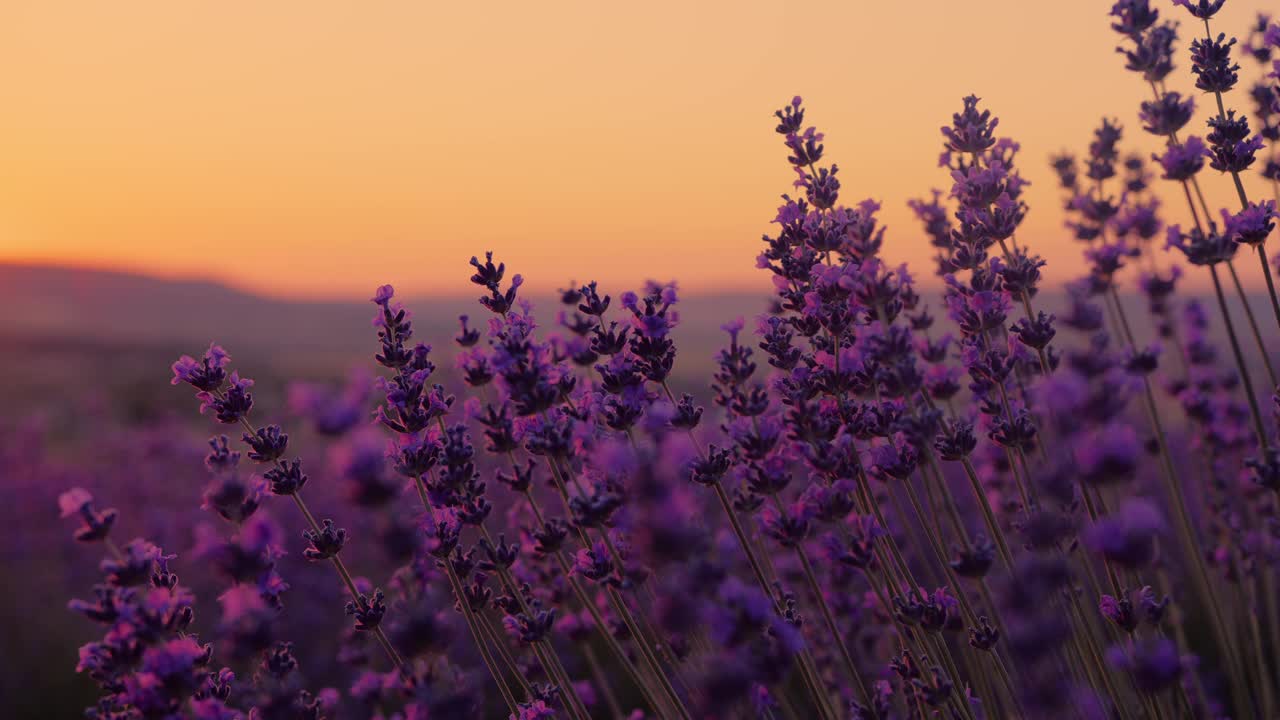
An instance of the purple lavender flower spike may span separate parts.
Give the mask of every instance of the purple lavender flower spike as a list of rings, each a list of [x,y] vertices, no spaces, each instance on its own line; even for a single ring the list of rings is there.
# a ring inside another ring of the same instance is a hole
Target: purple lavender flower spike
[[[1160,638],[1142,642],[1131,648],[1116,646],[1108,649],[1106,655],[1107,661],[1111,666],[1128,673],[1140,691],[1151,694],[1158,693],[1176,684],[1184,672],[1186,665],[1175,644],[1170,639]]]
[[[1238,42],[1234,37],[1227,41],[1224,34],[1219,34],[1216,39],[1208,38],[1194,40],[1191,44],[1192,72],[1197,76],[1196,87],[1206,92],[1221,93],[1229,92],[1237,83],[1240,66],[1231,61],[1231,48]]]
[[[1209,118],[1209,124],[1211,131],[1207,136],[1210,152],[1210,163],[1213,168],[1225,173],[1238,173],[1244,171],[1255,162],[1257,152],[1266,145],[1261,136],[1255,135],[1251,137],[1247,116],[1236,116],[1235,110],[1228,110],[1226,116]]]
[[[1151,562],[1154,557],[1156,539],[1165,526],[1162,514],[1156,506],[1145,499],[1136,498],[1126,501],[1114,515],[1101,518],[1088,531],[1086,539],[1090,547],[1110,560],[1126,567],[1142,567]]]
[[[93,496],[82,488],[75,487],[61,494],[57,499],[61,517],[79,516],[83,524],[73,533],[76,540],[82,542],[98,542],[106,540],[118,516],[118,511],[112,508],[99,511],[94,509]]]
[[[1161,24],[1151,26],[1143,33],[1130,38],[1133,42],[1132,47],[1121,47],[1116,50],[1126,57],[1126,69],[1142,75],[1144,80],[1149,83],[1160,83],[1174,70],[1174,44],[1177,39],[1177,23],[1167,21]]]
[[[1116,19],[1111,26],[1114,31],[1129,37],[1139,37],[1159,19],[1159,12],[1150,7],[1149,0],[1118,0],[1111,8],[1110,15]]]
[[[1222,214],[1226,234],[1239,243],[1254,246],[1262,245],[1275,228],[1277,215],[1276,203],[1273,199],[1259,203],[1255,202],[1233,215],[1223,208]]]
[[[1173,0],[1174,4],[1185,8],[1195,17],[1203,20],[1207,20],[1213,17],[1225,5],[1225,0]]]
[[[1146,131],[1156,136],[1167,137],[1176,134],[1186,126],[1194,115],[1195,105],[1194,98],[1190,97],[1183,99],[1179,93],[1170,90],[1154,101],[1144,101],[1141,105],[1140,118]]]
[[[952,125],[941,128],[941,132],[947,139],[946,148],[952,152],[973,154],[985,151],[995,144],[994,132],[999,120],[992,117],[990,111],[978,109],[979,98],[973,95],[963,98],[964,110],[953,115]]]

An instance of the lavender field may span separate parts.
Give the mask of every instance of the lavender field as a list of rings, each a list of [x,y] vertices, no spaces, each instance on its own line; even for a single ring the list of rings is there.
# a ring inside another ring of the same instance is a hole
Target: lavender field
[[[418,297],[387,284],[368,288],[368,302],[282,300],[210,282],[28,263],[0,264],[0,486],[9,590],[0,601],[0,717],[122,720],[742,718],[781,720],[1280,718],[1280,299],[1275,225],[1280,194],[1280,26],[1264,15],[1245,28],[1221,22],[1222,0],[1120,0],[1096,18],[1115,32],[1114,72],[1134,87],[1129,106],[1100,108],[1092,135],[1023,146],[977,79],[926,142],[939,153],[933,181],[909,205],[915,225],[890,227],[854,157],[835,157],[826,140],[858,129],[828,124],[798,96],[760,110],[759,134],[777,138],[776,164],[791,173],[776,205],[756,208],[764,238],[746,239],[726,261],[757,269],[757,287],[737,293],[684,292],[678,254],[664,279],[633,288],[547,277],[529,279],[485,246],[438,261],[471,283],[469,295]],[[1027,232],[1029,166],[1051,167],[1064,226],[1052,237]],[[1068,283],[1051,282],[1040,248],[1066,244],[1081,255],[1085,272]],[[900,265],[895,239],[927,237],[931,256]]]

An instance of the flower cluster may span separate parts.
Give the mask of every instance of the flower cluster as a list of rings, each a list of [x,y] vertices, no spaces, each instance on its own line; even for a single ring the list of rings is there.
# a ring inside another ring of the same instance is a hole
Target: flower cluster
[[[939,175],[951,183],[909,203],[932,247],[941,292],[932,300],[906,265],[894,264],[879,200],[847,201],[852,176],[828,160],[825,137],[798,96],[773,115],[793,189],[782,198],[754,263],[772,280],[767,312],[726,322],[708,383],[694,384],[677,349],[682,306],[675,282],[610,295],[598,282],[568,284],[553,315],[539,315],[493,252],[469,260],[480,317],[461,316],[452,363],[418,338],[413,316],[389,284],[376,289],[370,354],[377,379],[355,373],[342,391],[296,384],[287,405],[330,445],[325,464],[302,459],[307,436],[264,422],[255,389],[220,347],[173,363],[173,383],[192,386],[201,412],[237,433],[210,438],[203,506],[216,521],[198,527],[195,554],[221,583],[221,619],[197,640],[193,592],[178,583],[175,558],[143,540],[114,544],[120,514],[75,488],[58,502],[80,542],[107,548],[94,598],[71,607],[106,628],[102,640],[85,646],[79,665],[104,691],[91,716],[104,718],[569,717],[1051,718],[1272,717],[1280,710],[1276,673],[1280,395],[1266,415],[1254,379],[1278,386],[1262,327],[1280,313],[1265,249],[1278,221],[1275,201],[1250,198],[1240,177],[1260,165],[1274,184],[1280,68],[1255,86],[1252,122],[1223,99],[1242,81],[1233,52],[1273,63],[1280,28],[1260,18],[1243,44],[1210,28],[1225,0],[1176,0],[1196,22],[1188,70],[1214,107],[1197,137],[1197,101],[1165,87],[1178,64],[1179,26],[1144,0],[1118,0],[1110,12],[1126,68],[1142,79],[1136,126],[1164,145],[1154,158],[1127,151],[1126,122],[1105,116],[1080,151],[1051,158],[1068,218],[1064,234],[1081,245],[1086,269],[1055,305],[1023,223],[1030,209],[1021,148],[979,96],[966,96],[940,133]],[[303,680],[329,661],[282,632],[280,618],[307,610],[286,553],[328,571],[328,586],[307,582],[346,685],[312,693]],[[1255,314],[1236,261],[1257,254],[1273,310]],[[1177,289],[1191,272],[1209,275],[1220,320]],[[1239,202],[1211,209],[1201,188],[1217,174]],[[1162,183],[1187,200],[1185,213],[1161,204]],[[1247,363],[1245,327],[1253,334],[1262,367]],[[353,565],[375,568],[379,583],[354,573]]]

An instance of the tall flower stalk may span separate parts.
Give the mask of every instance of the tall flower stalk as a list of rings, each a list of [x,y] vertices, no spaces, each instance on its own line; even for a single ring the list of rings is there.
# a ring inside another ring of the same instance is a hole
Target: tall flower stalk
[[[289,438],[276,424],[256,428],[248,421],[254,398],[249,390],[255,383],[233,371],[228,377],[226,369],[231,357],[217,345],[212,345],[200,361],[185,355],[172,365],[173,384],[185,383],[196,388],[202,414],[211,413],[218,423],[242,426],[245,431],[242,438],[251,459],[270,468],[262,475],[272,495],[290,498],[303,516],[308,529],[303,533],[309,544],[310,558],[330,561],[351,598],[346,611],[355,618],[359,628],[374,635],[393,667],[402,668],[404,663],[380,625],[386,610],[382,594],[376,591],[370,595],[360,591],[340,554],[346,540],[346,531],[336,528],[331,520],[318,521],[302,498],[301,491],[308,479],[298,459],[284,460]]]
[[[948,186],[909,203],[934,251],[935,291],[889,260],[897,250],[875,199],[847,202],[852,173],[836,164],[798,96],[770,119],[792,178],[755,260],[773,290],[765,313],[726,322],[706,380],[676,350],[685,304],[674,281],[611,295],[596,282],[568,284],[549,323],[492,252],[469,260],[484,319],[460,318],[454,367],[443,371],[389,284],[375,291],[378,381],[354,377],[340,394],[310,386],[291,393],[291,405],[332,448],[324,465],[289,456],[299,443],[276,424],[257,425],[253,382],[232,372],[221,347],[173,364],[173,383],[193,386],[203,413],[243,432],[209,440],[203,507],[225,523],[199,527],[193,554],[225,585],[220,623],[196,627],[194,594],[176,579],[177,558],[146,541],[116,542],[121,516],[76,488],[58,504],[81,524],[75,538],[107,553],[94,597],[71,607],[106,630],[82,650],[80,667],[102,690],[95,718],[507,717],[516,720],[605,717],[886,719],[1275,716],[1280,612],[1275,580],[1280,463],[1275,417],[1256,381],[1277,384],[1267,342],[1232,260],[1243,245],[1260,256],[1278,323],[1280,316],[1264,248],[1277,220],[1275,203],[1249,200],[1242,178],[1280,125],[1270,77],[1252,95],[1259,136],[1226,101],[1240,70],[1230,59],[1237,43],[1211,30],[1223,0],[1178,0],[1206,29],[1189,50],[1197,87],[1216,99],[1205,137],[1189,134],[1196,103],[1165,86],[1175,67],[1177,29],[1144,0],[1120,0],[1110,14],[1128,67],[1148,85],[1137,111],[1143,130],[1164,140],[1157,170],[1187,205],[1182,223],[1153,193],[1154,165],[1126,151],[1125,123],[1106,115],[1081,154],[1052,157],[1068,220],[1063,237],[1080,242],[1087,268],[1056,304],[1021,225],[1031,208],[1019,164],[1025,152],[976,95],[965,97],[940,134]],[[295,576],[265,503],[286,496],[304,519],[301,559],[334,567],[352,622],[327,645],[310,636],[287,643],[277,627],[306,604],[305,572]],[[1240,206],[1212,213],[1199,184],[1206,165],[1231,177]],[[1179,286],[1184,264],[1205,267],[1220,313],[1212,316]],[[1270,62],[1280,31],[1259,19],[1246,44],[1258,62]],[[305,682],[331,666],[311,646],[336,648],[335,688],[312,693]],[[333,503],[368,512],[344,527],[312,511]],[[355,556],[368,527],[380,552]],[[354,574],[357,559],[379,582]],[[1245,312],[1229,304],[1228,279]]]

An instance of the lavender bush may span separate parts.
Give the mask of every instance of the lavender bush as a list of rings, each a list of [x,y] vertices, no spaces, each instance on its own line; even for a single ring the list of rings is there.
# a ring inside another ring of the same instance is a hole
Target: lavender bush
[[[1082,154],[1053,157],[1069,222],[1090,266],[1052,315],[1040,290],[1042,261],[1018,230],[1027,212],[1019,149],[977,97],[968,96],[943,130],[940,164],[952,186],[910,203],[933,247],[943,295],[927,301],[906,267],[887,264],[877,202],[843,203],[839,175],[798,96],[774,115],[795,180],[755,261],[774,288],[766,315],[726,322],[707,404],[675,389],[677,285],[656,283],[614,298],[593,282],[561,291],[561,309],[539,317],[493,253],[471,260],[471,280],[482,292],[474,318],[460,317],[451,388],[435,372],[441,352],[422,342],[390,285],[375,290],[370,369],[340,392],[299,385],[290,394],[294,427],[262,420],[255,387],[219,345],[173,363],[172,383],[194,389],[200,413],[226,428],[207,442],[205,490],[179,486],[205,512],[194,550],[181,556],[116,530],[137,507],[72,488],[57,499],[78,540],[102,549],[101,582],[70,608],[103,628],[76,666],[102,689],[91,718],[715,718],[1280,717],[1280,598],[1277,594],[1280,393],[1266,338],[1280,328],[1280,310],[1267,251],[1280,195],[1280,26],[1261,16],[1241,45],[1214,27],[1223,0],[1178,0],[1191,43],[1178,51],[1180,26],[1142,0],[1120,0],[1110,11],[1126,70],[1141,78],[1138,124],[1166,145],[1153,159],[1125,152],[1122,123],[1104,118]],[[1196,100],[1165,88],[1181,59],[1211,107],[1199,137]],[[1242,55],[1263,66],[1248,109],[1230,107]],[[1185,273],[1207,273],[1215,294],[1207,305],[1177,290]],[[1275,199],[1250,197],[1241,178],[1260,169]],[[1201,188],[1215,182],[1234,193],[1230,207],[1211,208]],[[1256,306],[1240,278],[1249,271],[1264,276],[1267,299]],[[1175,189],[1187,207],[1164,208],[1151,190],[1157,181]]]

